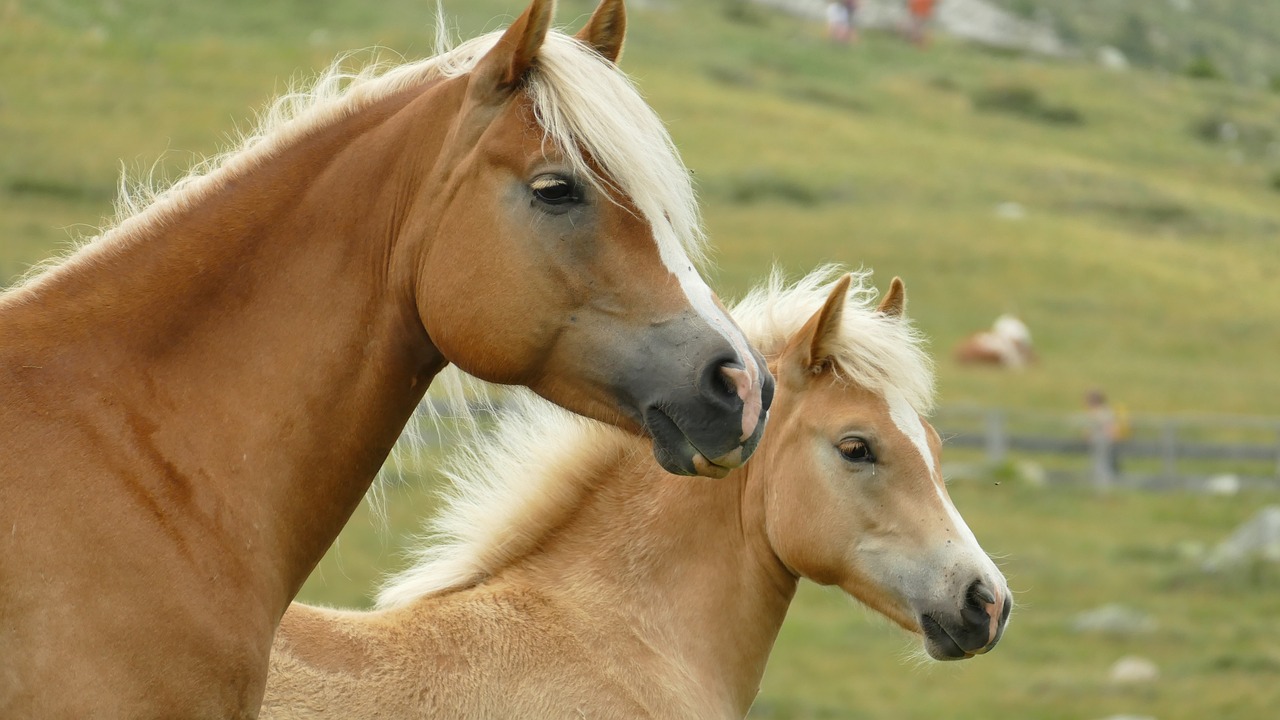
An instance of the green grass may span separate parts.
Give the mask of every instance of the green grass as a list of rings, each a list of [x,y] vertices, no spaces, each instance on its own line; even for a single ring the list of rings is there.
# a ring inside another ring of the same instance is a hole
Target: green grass
[[[733,4],[667,1],[661,10],[634,12],[624,63],[665,120],[695,173],[718,256],[712,280],[728,296],[740,294],[775,262],[796,273],[830,260],[875,268],[882,286],[895,274],[907,280],[910,313],[934,340],[943,402],[1076,411],[1085,390],[1099,386],[1132,411],[1280,415],[1280,374],[1273,369],[1280,340],[1280,150],[1280,95],[1264,87],[1157,72],[1108,73],[1088,65],[990,54],[941,40],[926,53],[876,33],[852,49],[823,43],[820,27]],[[1002,555],[1021,604],[1005,643],[993,655],[959,665],[918,667],[905,658],[912,643],[835,593],[803,588],[770,665],[757,714],[762,717],[973,718],[1092,718],[1123,712],[1169,718],[1269,718],[1280,699],[1274,618],[1280,614],[1280,588],[1274,575],[1206,580],[1176,550],[1186,541],[1213,543],[1270,498],[1248,495],[1230,499],[1119,494],[1108,498],[976,482],[955,486],[957,502],[989,549]],[[313,74],[341,51],[379,44],[417,58],[431,51],[430,2],[168,3],[152,0],[86,4],[48,1],[0,7],[0,285],[109,217],[119,169],[173,176],[199,155],[217,151],[226,134],[295,78]],[[305,600],[362,607],[378,575],[402,562],[399,551],[433,503],[409,484],[389,490],[387,527],[371,524],[363,508],[304,590]],[[1007,309],[1020,313],[1031,325],[1043,363],[1017,376],[963,369],[947,361],[951,344]],[[1161,627],[1149,636],[1119,640],[1071,634],[1072,615],[1112,601],[1155,615]],[[467,0],[447,7],[464,36],[494,27],[519,10],[519,0]],[[1152,686],[1120,691],[1105,684],[1106,666],[1129,652],[1155,658],[1164,675]],[[1077,19],[1080,31],[1120,25],[1100,0]],[[591,7],[585,0],[564,0],[559,18],[576,25]],[[1025,207],[1025,220],[1002,220],[994,208],[1007,201]],[[1240,64],[1209,55],[1238,78]]]

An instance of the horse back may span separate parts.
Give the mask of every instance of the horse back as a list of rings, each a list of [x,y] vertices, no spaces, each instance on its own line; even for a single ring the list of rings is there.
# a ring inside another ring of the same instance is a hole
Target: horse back
[[[423,599],[406,607],[371,613],[334,611],[295,603],[283,618],[273,648],[262,717],[270,720],[330,718],[379,718],[482,717],[494,720],[545,717],[633,718],[646,717],[686,717],[656,709],[641,687],[661,685],[661,678],[647,671],[641,658],[620,661],[607,651],[618,642],[590,647],[582,634],[592,621],[587,615],[541,595],[504,588],[499,592],[483,587]],[[599,635],[609,637],[609,631],[600,627]]]

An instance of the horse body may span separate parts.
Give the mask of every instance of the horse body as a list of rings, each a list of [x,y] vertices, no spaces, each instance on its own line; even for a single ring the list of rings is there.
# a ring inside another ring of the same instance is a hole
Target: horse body
[[[355,84],[337,101],[301,116],[170,192],[55,267],[0,299],[0,708],[3,717],[254,716],[261,697],[273,629],[298,588],[355,508],[435,374],[450,362],[491,381],[524,385],[575,411],[654,437],[655,453],[674,471],[720,475],[749,456],[763,429],[772,380],[688,264],[692,193],[666,196],[631,170],[656,156],[649,181],[683,172],[659,125],[613,127],[602,150],[572,128],[539,126],[569,101],[538,96],[583,86],[613,93],[597,100],[641,123],[652,114],[610,63],[622,41],[621,3],[606,0],[577,40],[548,30],[552,3],[538,0],[506,32],[471,41],[437,59]],[[674,408],[695,422],[685,426],[654,408]],[[636,136],[657,144],[646,148],[612,147]],[[673,345],[687,350],[677,362],[664,359]],[[577,72],[572,85],[554,76]]]
[[[284,617],[273,653],[263,718],[444,718],[448,717],[741,718],[754,699],[767,657],[796,587],[796,580],[767,550],[759,520],[741,516],[761,508],[760,496],[744,502],[741,480],[683,488],[659,468],[632,468],[634,443],[617,437],[613,469],[600,469],[595,488],[536,553],[479,585],[416,600],[405,606],[374,613],[342,612],[295,604]],[[724,532],[739,524],[750,533],[745,539]],[[638,497],[648,482],[652,495]]]
[[[983,364],[1018,370],[1034,363],[1037,359],[1032,344],[1030,332],[1025,323],[1013,315],[1003,314],[995,320],[991,329],[971,334],[957,343],[954,353],[955,360],[963,364]]]
[[[268,718],[581,717],[741,718],[748,712],[800,576],[840,588],[925,639],[926,651],[940,659],[961,659],[985,652],[997,643],[1009,613],[1008,587],[947,498],[937,463],[940,440],[911,408],[927,402],[932,386],[908,333],[878,344],[871,336],[893,329],[902,301],[899,285],[877,312],[842,308],[848,283],[836,283],[827,305],[807,323],[816,295],[813,281],[806,291],[739,308],[737,319],[770,359],[779,384],[770,430],[752,462],[718,483],[693,482],[667,474],[641,453],[631,437],[531,405],[515,408],[456,478],[461,485],[435,526],[446,538],[382,592],[383,609],[363,614],[294,605],[284,617],[277,637],[263,710]]]

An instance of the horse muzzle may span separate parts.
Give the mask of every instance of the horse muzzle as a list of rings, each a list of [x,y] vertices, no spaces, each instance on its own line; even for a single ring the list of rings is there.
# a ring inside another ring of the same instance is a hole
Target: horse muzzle
[[[653,440],[655,458],[669,473],[719,478],[745,463],[758,445],[764,431],[774,391],[774,381],[761,359],[753,355],[747,362],[758,363],[751,373],[735,356],[714,358],[699,372],[694,393],[685,393],[683,397],[666,396],[649,403],[642,409],[643,426]]]
[[[1007,588],[993,588],[981,579],[968,586],[960,611],[950,613],[922,613],[918,619],[925,642],[926,652],[934,659],[944,661],[968,659],[985,653],[994,648],[1001,638],[1011,613],[1012,601]]]

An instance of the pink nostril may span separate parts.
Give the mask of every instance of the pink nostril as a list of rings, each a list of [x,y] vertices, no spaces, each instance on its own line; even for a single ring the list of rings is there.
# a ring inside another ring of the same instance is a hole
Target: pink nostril
[[[991,603],[989,603],[986,609],[990,619],[989,632],[989,641],[993,642],[999,637],[1001,626],[1003,622],[1006,603],[1005,599],[998,589],[995,593]]]
[[[747,369],[726,364],[721,366],[720,370],[728,384],[743,402],[742,424],[743,432],[740,440],[745,443],[754,433],[758,425],[762,407],[761,389],[758,383],[754,382]]]
[[[986,625],[987,631],[988,643],[993,643],[999,637],[1002,624],[1006,619],[1010,604],[1005,596],[1005,592],[998,587],[993,588],[980,580],[973,583],[968,590],[966,601],[968,609],[964,614],[969,616],[969,622]]]

